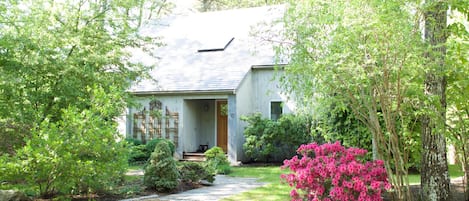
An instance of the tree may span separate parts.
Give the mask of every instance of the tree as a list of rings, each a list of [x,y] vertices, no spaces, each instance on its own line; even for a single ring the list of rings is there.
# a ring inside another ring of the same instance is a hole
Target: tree
[[[270,5],[284,3],[287,1],[283,0],[234,0],[236,1],[230,0],[199,0],[201,5],[200,6],[199,10],[202,12],[212,11],[217,10],[223,10],[237,8],[255,7],[257,6]]]
[[[313,111],[321,113],[324,106],[334,104],[336,108],[350,108],[356,118],[363,122],[372,133],[377,157],[389,162],[385,164],[399,199],[412,199],[407,187],[403,187],[407,182],[407,160],[416,136],[416,130],[421,129],[422,148],[417,150],[422,152],[422,176],[423,200],[449,200],[449,180],[446,161],[446,148],[444,130],[446,103],[445,95],[447,67],[445,63],[446,56],[454,59],[455,55],[448,55],[445,49],[446,41],[446,11],[450,8],[467,15],[469,6],[467,1],[428,1],[423,4],[411,1],[404,3],[400,1],[345,1],[337,0],[328,2],[319,1],[291,2],[283,23],[286,28],[285,34],[286,40],[278,47],[278,55],[282,56],[289,55],[290,64],[286,68],[287,73],[283,80],[284,88],[296,97],[299,102],[314,106]],[[425,40],[421,40],[418,19],[421,13],[420,5],[423,5],[423,16],[425,16]],[[463,32],[467,34],[467,27]]]
[[[426,1],[424,13],[425,22],[424,31],[424,39],[428,46],[428,51],[426,52],[427,62],[430,70],[426,72],[425,87],[426,98],[424,101],[424,106],[427,111],[423,117],[422,132],[422,143],[423,147],[422,158],[422,165],[421,186],[423,190],[421,195],[424,200],[450,200],[448,169],[447,164],[442,162],[446,157],[446,139],[445,133],[449,127],[450,138],[459,140],[451,141],[463,152],[462,159],[465,175],[468,175],[467,162],[467,154],[465,142],[468,137],[468,133],[464,129],[468,122],[464,118],[467,114],[467,97],[468,93],[465,82],[467,77],[462,78],[461,76],[467,75],[467,65],[465,64],[469,58],[467,54],[467,45],[462,45],[468,41],[467,34],[468,34],[467,19],[469,2],[465,1]],[[452,107],[449,111],[450,119],[447,120],[447,99]],[[457,19],[459,15],[466,16],[466,19]],[[450,20],[450,26],[448,27],[448,20]],[[447,122],[449,126],[445,126]],[[449,91],[447,94],[447,87]]]
[[[416,83],[423,81],[423,76],[419,74],[423,67],[420,63],[423,52],[422,44],[411,14],[414,5],[403,6],[400,1],[387,1],[385,5],[380,1],[347,1],[337,0],[326,2],[311,1],[305,2],[291,2],[290,7],[285,17],[286,30],[285,35],[288,40],[279,47],[278,55],[290,55],[290,62],[286,69],[286,75],[283,79],[284,88],[297,96],[297,100],[316,103],[313,107],[314,112],[324,112],[333,103],[339,108],[350,108],[355,117],[366,125],[373,137],[376,157],[385,161],[385,165],[391,182],[395,188],[398,199],[411,199],[407,178],[408,168],[407,163],[412,135],[415,128],[415,111],[418,101],[415,97],[420,96],[422,87]]]
[[[449,14],[453,16],[453,22],[450,22],[448,39],[447,40],[447,56],[445,62],[450,67],[448,75],[447,102],[448,107],[447,114],[447,127],[449,142],[454,145],[458,158],[464,172],[464,179],[466,195],[466,200],[469,199],[469,136],[469,103],[466,98],[469,97],[469,80],[466,79],[469,77],[469,67],[468,63],[469,57],[469,34],[467,34],[469,29],[469,24],[463,25],[465,17],[462,13],[456,10],[454,10]]]
[[[423,200],[449,200],[450,196],[449,177],[446,150],[445,125],[446,117],[446,71],[447,67],[445,63],[446,49],[446,39],[447,35],[445,32],[447,21],[447,13],[448,7],[444,2],[438,1],[425,1],[425,7],[426,9],[424,15],[425,20],[424,33],[424,39],[430,48],[426,54],[428,70],[425,72],[424,91],[427,98],[424,102],[424,107],[428,111],[422,118],[422,147],[421,190],[421,196]]]
[[[0,136],[2,140],[0,144],[0,181],[26,182],[30,185],[38,185],[42,197],[53,196],[57,193],[87,193],[108,190],[121,179],[126,167],[126,154],[123,144],[119,142],[119,137],[114,119],[121,114],[131,98],[126,90],[138,77],[145,77],[150,67],[131,61],[131,51],[138,47],[145,52],[161,44],[157,40],[139,35],[139,27],[148,19],[156,16],[165,9],[164,1],[148,0],[39,0],[35,1],[17,0],[7,0],[0,3]],[[13,147],[8,139],[15,139]]]
[[[163,1],[129,0],[110,1],[106,0],[72,0],[48,1],[44,0],[27,1],[8,0],[0,4],[0,117],[0,134],[7,139],[17,136],[27,137],[30,130],[38,126],[46,118],[53,122],[60,121],[62,114],[61,110],[70,106],[83,110],[92,107],[90,101],[94,95],[91,89],[98,88],[115,95],[106,103],[115,105],[102,113],[106,120],[111,120],[121,113],[129,97],[125,91],[136,78],[144,76],[149,67],[136,63],[132,63],[130,59],[130,52],[131,48],[149,49],[160,44],[156,40],[138,35],[138,27],[150,16],[157,16]],[[3,147],[1,150],[12,152],[12,148]]]

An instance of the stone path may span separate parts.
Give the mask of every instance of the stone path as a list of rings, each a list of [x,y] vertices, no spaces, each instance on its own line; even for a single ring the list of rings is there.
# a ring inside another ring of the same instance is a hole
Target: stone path
[[[256,178],[247,178],[231,177],[223,175],[217,175],[215,181],[212,185],[175,194],[163,196],[154,195],[137,198],[122,200],[120,201],[217,201],[227,197],[247,191],[268,184],[266,183],[258,182]],[[139,174],[139,172],[132,172],[132,174]]]

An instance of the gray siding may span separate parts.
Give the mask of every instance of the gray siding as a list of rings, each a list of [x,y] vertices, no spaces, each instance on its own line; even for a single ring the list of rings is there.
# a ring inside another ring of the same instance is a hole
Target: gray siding
[[[281,92],[280,84],[276,76],[276,73],[283,73],[275,70],[271,68],[260,68],[252,70],[252,77],[254,89],[253,97],[255,101],[253,103],[254,108],[253,111],[256,112],[260,112],[265,118],[270,118],[270,102],[275,101],[279,101],[283,102],[283,112],[284,114],[293,112],[295,107],[293,103],[287,100],[287,96]]]
[[[244,161],[244,156],[243,145],[245,141],[244,135],[243,133],[246,126],[246,122],[240,120],[241,116],[250,114],[253,110],[253,103],[255,100],[253,97],[254,93],[253,88],[254,90],[252,79],[253,78],[252,73],[248,73],[241,83],[237,90],[236,97],[236,105],[237,117],[236,122],[237,120],[236,131],[236,136],[235,140],[239,141],[238,142],[237,147],[237,157],[238,155],[237,161]]]

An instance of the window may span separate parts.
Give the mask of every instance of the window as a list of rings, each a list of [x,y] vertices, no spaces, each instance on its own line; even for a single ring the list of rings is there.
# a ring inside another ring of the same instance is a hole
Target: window
[[[275,120],[277,120],[281,117],[283,109],[282,111],[282,102],[278,101],[272,101],[270,107],[271,105],[271,110],[270,108],[271,114],[271,120],[277,121]]]

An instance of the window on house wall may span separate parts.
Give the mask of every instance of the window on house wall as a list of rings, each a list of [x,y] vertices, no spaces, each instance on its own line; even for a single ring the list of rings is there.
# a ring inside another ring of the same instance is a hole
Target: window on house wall
[[[282,116],[283,111],[282,106],[282,102],[280,101],[272,101],[270,105],[271,107],[270,112],[271,110],[271,120],[272,120],[276,121],[277,120]]]

